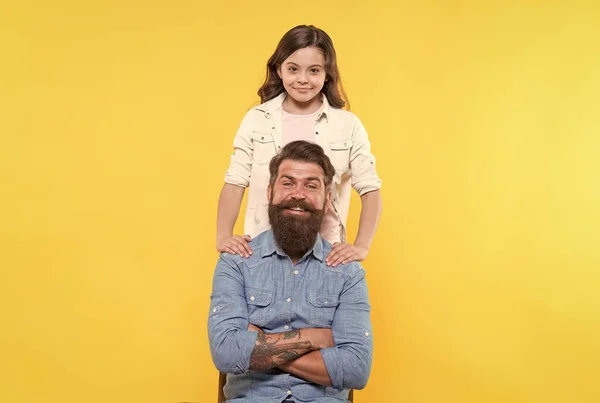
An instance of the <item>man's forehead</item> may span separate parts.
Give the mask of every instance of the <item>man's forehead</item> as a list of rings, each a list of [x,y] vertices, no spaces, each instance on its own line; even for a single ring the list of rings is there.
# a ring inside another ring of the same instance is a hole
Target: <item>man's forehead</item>
[[[279,167],[278,177],[286,176],[298,179],[303,179],[313,177],[317,177],[321,180],[324,180],[324,173],[322,168],[316,163],[302,161],[290,160],[283,160]]]

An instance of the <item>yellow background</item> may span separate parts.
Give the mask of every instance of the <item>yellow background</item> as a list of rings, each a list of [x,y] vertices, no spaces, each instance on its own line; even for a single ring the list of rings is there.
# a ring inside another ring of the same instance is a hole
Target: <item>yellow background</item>
[[[559,1],[397,1],[328,1],[324,2],[131,0],[93,1],[5,1],[0,7],[0,304],[0,402],[100,403],[113,402],[141,403],[212,402],[216,397],[216,373],[210,360],[205,329],[212,273],[217,257],[214,245],[216,205],[235,132],[246,110],[255,104],[267,60],[284,31],[301,22],[323,27],[334,39],[352,108],[368,129],[383,182],[384,214],[366,266],[371,295],[376,349],[370,384],[356,395],[356,402],[449,403],[597,403],[600,399],[600,228],[600,3]],[[355,233],[360,201],[354,197],[350,225]]]

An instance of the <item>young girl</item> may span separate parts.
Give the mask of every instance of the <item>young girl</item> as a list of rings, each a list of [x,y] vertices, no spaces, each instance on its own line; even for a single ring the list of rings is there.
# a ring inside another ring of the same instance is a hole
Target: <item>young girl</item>
[[[244,118],[234,140],[234,150],[219,201],[217,224],[217,250],[248,257],[252,252],[248,242],[255,236],[269,228],[267,192],[270,159],[286,144],[296,140],[304,140],[320,144],[337,169],[332,186],[332,207],[326,212],[320,234],[334,246],[326,261],[329,266],[365,260],[375,233],[381,211],[380,180],[376,173],[374,156],[370,153],[370,143],[364,127],[355,115],[342,109],[348,102],[340,80],[335,51],[331,38],[322,30],[312,26],[300,25],[287,32],[268,61],[266,80],[258,92],[262,104],[251,109]],[[346,224],[349,208],[351,186],[359,193],[362,205],[358,233],[354,244],[346,244]],[[232,235],[246,186],[249,190],[244,230],[247,236]]]

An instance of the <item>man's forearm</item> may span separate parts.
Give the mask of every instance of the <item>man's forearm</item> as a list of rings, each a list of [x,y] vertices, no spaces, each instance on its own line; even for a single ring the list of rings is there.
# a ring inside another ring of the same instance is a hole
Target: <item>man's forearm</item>
[[[250,369],[254,371],[264,371],[281,365],[298,358],[310,352],[333,345],[333,341],[331,337],[331,331],[328,329],[316,329],[308,328],[306,329],[294,330],[282,333],[278,333],[268,334],[260,331],[250,358]]]
[[[287,362],[278,366],[279,369],[307,381],[324,386],[333,386],[320,351],[313,351],[292,361]]]

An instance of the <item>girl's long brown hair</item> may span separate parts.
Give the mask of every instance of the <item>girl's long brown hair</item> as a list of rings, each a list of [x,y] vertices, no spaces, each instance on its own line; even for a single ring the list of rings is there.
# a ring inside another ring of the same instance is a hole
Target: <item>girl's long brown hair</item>
[[[299,25],[288,31],[281,39],[275,51],[268,61],[265,81],[258,91],[262,103],[263,103],[276,97],[285,91],[283,84],[277,73],[277,69],[288,57],[299,49],[311,46],[318,48],[323,54],[325,61],[326,80],[324,86],[321,91],[325,94],[329,103],[335,107],[349,109],[349,103],[348,98],[343,88],[337,63],[336,53],[331,39],[327,33],[320,29],[311,25]]]

